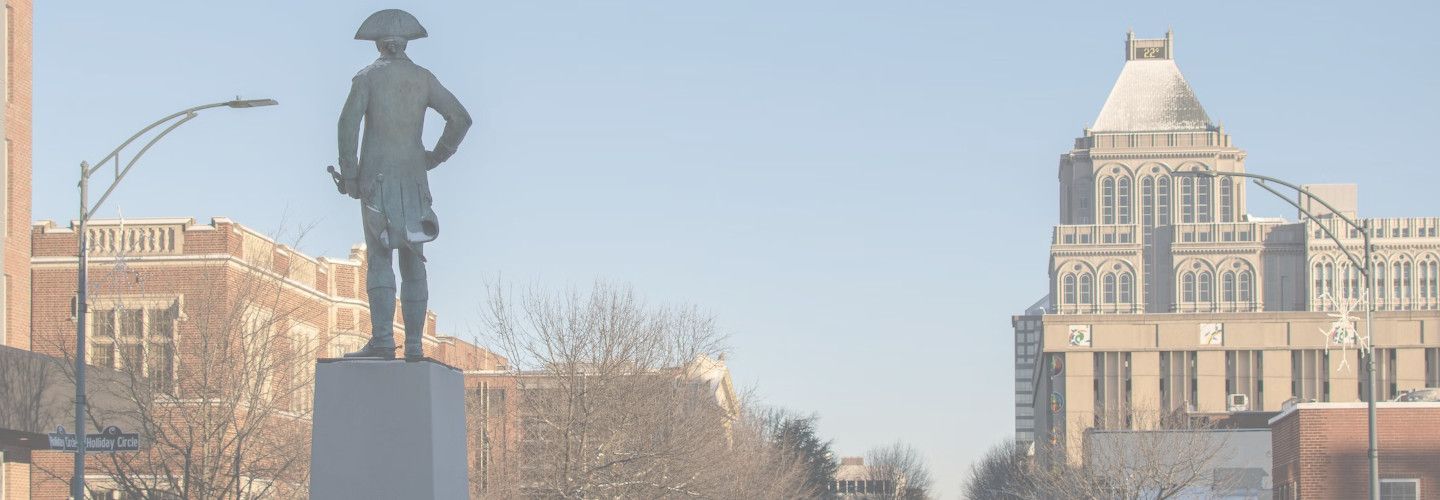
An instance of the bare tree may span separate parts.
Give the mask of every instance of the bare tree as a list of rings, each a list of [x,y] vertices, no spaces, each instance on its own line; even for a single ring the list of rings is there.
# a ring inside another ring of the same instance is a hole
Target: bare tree
[[[968,499],[1136,499],[1159,500],[1181,497],[1215,497],[1230,496],[1248,489],[1251,494],[1258,494],[1260,476],[1266,464],[1252,470],[1244,468],[1239,445],[1218,421],[1181,412],[1159,416],[1154,412],[1132,412],[1132,430],[1091,430],[1086,432],[1083,460],[1067,460],[1061,447],[1037,446],[1034,455],[1013,440],[1007,440],[991,448],[981,460],[973,465],[963,493]]]
[[[882,492],[874,497],[879,498],[904,499],[913,499],[917,500],[929,498],[929,492],[932,487],[932,479],[924,457],[913,447],[900,440],[890,445],[871,449],[866,454],[865,461],[872,480],[880,481]]]
[[[56,421],[61,414],[63,403],[67,398],[59,392],[58,382],[63,380],[64,367],[55,359],[0,345],[0,398],[5,404],[0,406],[0,428],[36,433],[47,432],[46,426]]]
[[[88,419],[95,428],[126,421],[141,436],[142,451],[92,455],[90,470],[109,479],[92,485],[92,491],[114,490],[132,498],[228,499],[305,496],[308,485],[310,409],[318,329],[325,322],[322,310],[307,309],[290,282],[296,278],[293,254],[272,239],[244,234],[245,257],[205,264],[197,273],[203,283],[180,294],[148,285],[164,278],[165,269],[129,264],[122,253],[111,266],[92,266],[93,280],[89,363],[93,372],[119,379],[119,383],[92,385],[90,399],[110,402],[90,405]],[[73,360],[73,345],[58,348]],[[68,470],[50,472],[57,477],[68,476]]]
[[[600,283],[585,293],[574,290],[555,296],[531,290],[515,305],[501,286],[493,286],[486,314],[489,341],[512,363],[510,376],[515,382],[518,429],[505,455],[512,460],[508,484],[493,484],[481,494],[497,497],[598,498],[741,498],[794,496],[798,478],[765,441],[763,420],[742,410],[723,365],[723,336],[716,330],[714,320],[693,307],[651,307],[640,302],[629,288]]]
[[[971,470],[964,486],[963,494],[966,499],[1016,500],[1036,498],[1036,489],[1033,483],[1033,464],[1027,447],[1012,439],[1006,439],[990,448],[982,458],[971,466]]]

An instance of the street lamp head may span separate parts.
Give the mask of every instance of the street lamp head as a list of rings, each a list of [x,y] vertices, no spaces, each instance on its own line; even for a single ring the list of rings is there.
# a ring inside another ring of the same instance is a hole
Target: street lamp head
[[[278,102],[272,99],[256,99],[252,100],[235,100],[225,103],[228,107],[235,108],[248,108],[257,107],[278,105]]]

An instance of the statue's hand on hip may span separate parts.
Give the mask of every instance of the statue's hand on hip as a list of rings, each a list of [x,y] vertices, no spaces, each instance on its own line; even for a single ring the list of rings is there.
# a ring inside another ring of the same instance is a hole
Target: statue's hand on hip
[[[426,171],[431,170],[444,161],[440,154],[434,151],[425,151],[426,163]]]
[[[361,199],[358,178],[349,178],[347,179],[342,179],[344,191],[349,196],[354,199]]]

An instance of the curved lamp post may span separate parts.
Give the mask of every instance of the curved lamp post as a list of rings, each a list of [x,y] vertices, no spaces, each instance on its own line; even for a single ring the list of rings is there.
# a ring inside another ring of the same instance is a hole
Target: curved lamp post
[[[1359,223],[1337,210],[1326,201],[1301,187],[1269,176],[1247,173],[1221,172],[1202,170],[1194,173],[1213,178],[1219,176],[1252,178],[1257,185],[1284,200],[1311,219],[1318,219],[1302,206],[1300,202],[1275,190],[1267,183],[1273,183],[1295,190],[1299,199],[1308,199],[1319,203],[1350,227],[1360,232],[1362,236],[1362,255],[1359,259],[1345,247],[1345,243],[1324,224],[1317,224],[1323,232],[1363,274],[1365,281],[1365,332],[1366,340],[1360,349],[1364,356],[1368,374],[1367,386],[1368,396],[1367,400],[1369,489],[1371,500],[1380,499],[1376,421],[1376,380],[1372,326],[1372,313],[1374,309],[1374,280],[1372,264],[1371,234],[1368,219]]]
[[[88,248],[86,225],[88,221],[142,156],[161,139],[183,124],[196,117],[199,111],[218,107],[245,108],[277,105],[274,99],[237,100],[207,104],[185,109],[158,120],[137,132],[92,166],[86,162],[81,161],[79,186],[80,196],[78,229],[77,314],[75,364],[75,424],[76,444],[73,475],[71,483],[71,497],[75,499],[85,499],[85,462],[86,444],[85,440],[86,386],[86,324],[88,312],[87,268]],[[116,174],[95,205],[90,205],[88,199],[89,178],[103,166],[113,160]],[[143,145],[121,170],[119,153],[144,135],[166,123],[170,124]]]

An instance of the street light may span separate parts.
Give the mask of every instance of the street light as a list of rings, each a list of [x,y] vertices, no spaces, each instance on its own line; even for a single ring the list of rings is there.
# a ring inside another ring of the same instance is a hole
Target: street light
[[[277,101],[270,99],[244,100],[237,99],[228,101],[196,106],[179,111],[156,121],[132,135],[93,166],[86,162],[81,161],[79,186],[80,196],[78,231],[77,309],[75,379],[76,398],[75,419],[76,446],[71,491],[72,499],[85,499],[85,463],[86,361],[86,320],[88,313],[87,267],[88,251],[86,227],[89,220],[143,155],[163,137],[186,122],[196,117],[199,111],[217,107],[246,108],[278,105]],[[88,200],[89,179],[100,167],[113,160],[116,171],[114,178],[96,203],[92,207]],[[147,142],[121,169],[119,153],[148,132],[167,123],[171,123]]]
[[[1365,279],[1365,326],[1366,340],[1360,348],[1366,359],[1368,396],[1367,401],[1369,488],[1371,500],[1380,499],[1376,421],[1376,380],[1372,326],[1372,313],[1374,309],[1374,280],[1372,262],[1371,234],[1368,219],[1360,224],[1348,217],[1324,200],[1302,187],[1268,176],[1246,173],[1199,170],[1194,173],[1213,178],[1219,176],[1252,178],[1257,185],[1289,203],[1310,219],[1318,219],[1299,203],[1266,184],[1271,182],[1293,189],[1302,197],[1318,202],[1351,228],[1359,231],[1362,236],[1362,257],[1358,259],[1345,247],[1345,243],[1324,224],[1317,224],[1326,236],[1331,239],[1350,261],[1361,270]]]

